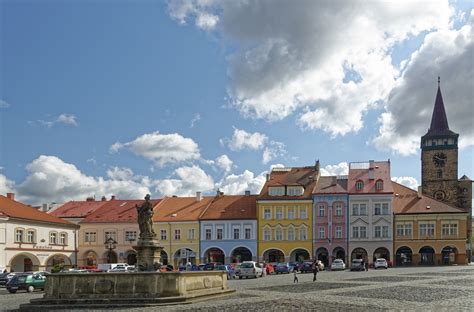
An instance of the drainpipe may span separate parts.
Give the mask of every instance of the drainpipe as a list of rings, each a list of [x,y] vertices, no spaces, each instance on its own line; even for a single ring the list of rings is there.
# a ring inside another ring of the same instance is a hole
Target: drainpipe
[[[77,227],[74,231],[74,245],[75,249],[74,251],[75,257],[74,265],[77,269],[78,261],[78,247],[77,236],[78,232]]]

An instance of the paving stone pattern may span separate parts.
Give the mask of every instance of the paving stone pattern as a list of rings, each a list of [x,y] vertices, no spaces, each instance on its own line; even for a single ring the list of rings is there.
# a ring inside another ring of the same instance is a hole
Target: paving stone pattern
[[[259,288],[255,288],[255,290],[264,291],[270,291],[287,293],[288,292],[293,293],[297,293],[314,292],[332,289],[341,289],[353,287],[360,287],[366,284],[346,283],[342,283],[320,282],[306,282],[304,283],[299,283],[287,285],[266,287]]]
[[[369,277],[353,279],[350,279],[350,281],[371,282],[400,282],[418,280],[424,280],[432,278],[433,277],[428,277],[408,276],[375,276],[373,277]]]

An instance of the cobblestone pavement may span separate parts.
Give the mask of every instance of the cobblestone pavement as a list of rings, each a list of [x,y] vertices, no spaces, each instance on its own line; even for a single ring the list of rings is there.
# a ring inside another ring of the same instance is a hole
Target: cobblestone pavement
[[[238,291],[231,295],[179,305],[126,309],[133,312],[144,311],[302,311],[342,311],[397,310],[474,311],[474,265],[466,266],[408,268],[397,268],[365,272],[319,272],[317,282],[312,282],[312,274],[298,274],[299,284],[293,284],[293,275],[275,275],[257,279],[229,281],[229,287]],[[28,302],[32,298],[40,297],[41,293],[29,294],[25,293],[9,294],[0,289],[0,309],[15,309],[19,304]]]

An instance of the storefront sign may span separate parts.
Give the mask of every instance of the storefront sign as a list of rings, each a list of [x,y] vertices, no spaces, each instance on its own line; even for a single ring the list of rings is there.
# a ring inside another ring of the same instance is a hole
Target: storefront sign
[[[42,246],[34,245],[33,248],[36,249],[48,249],[52,250],[53,249],[52,246]]]

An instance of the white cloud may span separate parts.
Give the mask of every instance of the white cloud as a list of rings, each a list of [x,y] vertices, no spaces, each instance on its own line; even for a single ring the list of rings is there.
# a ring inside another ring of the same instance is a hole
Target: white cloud
[[[413,177],[406,176],[404,177],[392,177],[391,179],[396,182],[412,189],[417,190],[417,189],[419,185],[418,181]]]
[[[193,118],[191,121],[190,127],[193,128],[198,121],[201,120],[201,116],[198,112]]]
[[[74,115],[70,114],[66,114],[62,113],[64,114],[59,115],[57,119],[56,120],[57,123],[62,123],[64,124],[77,126],[77,120],[76,122],[77,117]]]
[[[25,202],[33,204],[38,204],[50,202],[63,202],[73,200],[84,200],[90,196],[107,196],[116,195],[120,198],[142,198],[144,194],[150,193],[146,180],[142,179],[140,181],[113,179],[105,179],[101,177],[94,177],[88,176],[83,173],[72,164],[67,163],[57,157],[41,155],[30,163],[26,168],[29,174],[26,178],[17,188],[19,199]]]
[[[232,170],[233,162],[227,155],[224,154],[216,158],[215,163],[217,166],[226,172],[228,172]]]
[[[219,32],[226,43],[231,42],[234,53],[228,57],[230,81],[229,94],[230,101],[244,116],[275,121],[296,113],[299,125],[306,129],[318,129],[336,136],[358,131],[363,125],[364,114],[387,98],[399,74],[397,70],[391,63],[391,53],[395,45],[424,31],[448,28],[454,12],[447,1],[426,2],[421,0],[407,2],[362,2],[355,5],[351,2],[309,1],[299,1],[297,6],[292,1],[274,0],[248,1],[244,0],[224,1],[169,1],[169,15],[181,23],[194,20],[198,27],[208,30],[213,29]],[[205,19],[206,14],[213,16],[216,22],[206,23],[198,22]]]
[[[200,158],[199,145],[189,138],[185,138],[177,133],[171,134],[161,134],[157,131],[152,133],[142,135],[130,142],[124,143],[116,142],[110,148],[110,152],[117,152],[121,149],[125,148],[131,151],[136,155],[144,157],[153,161],[157,166],[162,167],[168,164],[174,164],[182,162],[196,160]]]
[[[413,54],[408,62],[406,70],[391,93],[385,107],[386,112],[378,119],[381,125],[378,136],[372,141],[379,150],[389,150],[403,155],[414,154],[418,151],[420,137],[426,133],[429,127],[436,96],[436,75],[441,75],[441,89],[450,129],[460,134],[460,147],[474,145],[474,106],[472,102],[474,95],[472,84],[474,73],[473,59],[474,47],[473,33],[474,21],[474,10],[466,24],[460,30],[442,30],[428,34],[419,50]]]
[[[231,195],[239,195],[244,194],[245,191],[249,190],[253,194],[259,194],[266,180],[265,173],[255,176],[255,173],[245,170],[242,174],[238,175],[233,174],[229,175],[220,181],[216,186],[222,191],[226,194]]]
[[[287,154],[286,147],[282,142],[271,141],[265,148],[263,152],[262,159],[262,163],[264,164],[268,164],[268,163],[276,158],[281,157]]]
[[[348,175],[349,169],[348,163],[346,162],[342,162],[336,165],[327,165],[323,168],[320,168],[321,174],[323,176],[333,176],[344,175]]]
[[[262,149],[268,140],[267,136],[258,132],[250,133],[244,130],[238,129],[234,127],[234,132],[232,137],[229,141],[227,138],[229,148],[234,151],[239,151],[245,149],[257,150]],[[226,139],[223,140],[226,141]]]
[[[119,180],[123,181],[126,180],[130,180],[134,177],[134,173],[133,172],[130,168],[126,168],[122,167],[122,168],[117,167],[113,167],[108,170],[107,171],[107,175],[110,179],[115,180]]]
[[[214,189],[214,182],[212,177],[207,174],[199,167],[194,165],[192,166],[186,166],[178,168],[174,171],[173,176],[174,178],[158,180],[154,182],[155,188],[155,192],[161,196],[170,196],[174,195],[181,196],[193,196],[197,191],[208,192]]]
[[[7,108],[11,106],[10,104],[3,100],[0,100],[0,109],[5,108]]]
[[[0,194],[5,196],[6,193],[15,192],[15,182],[10,180],[4,175],[0,173]]]

